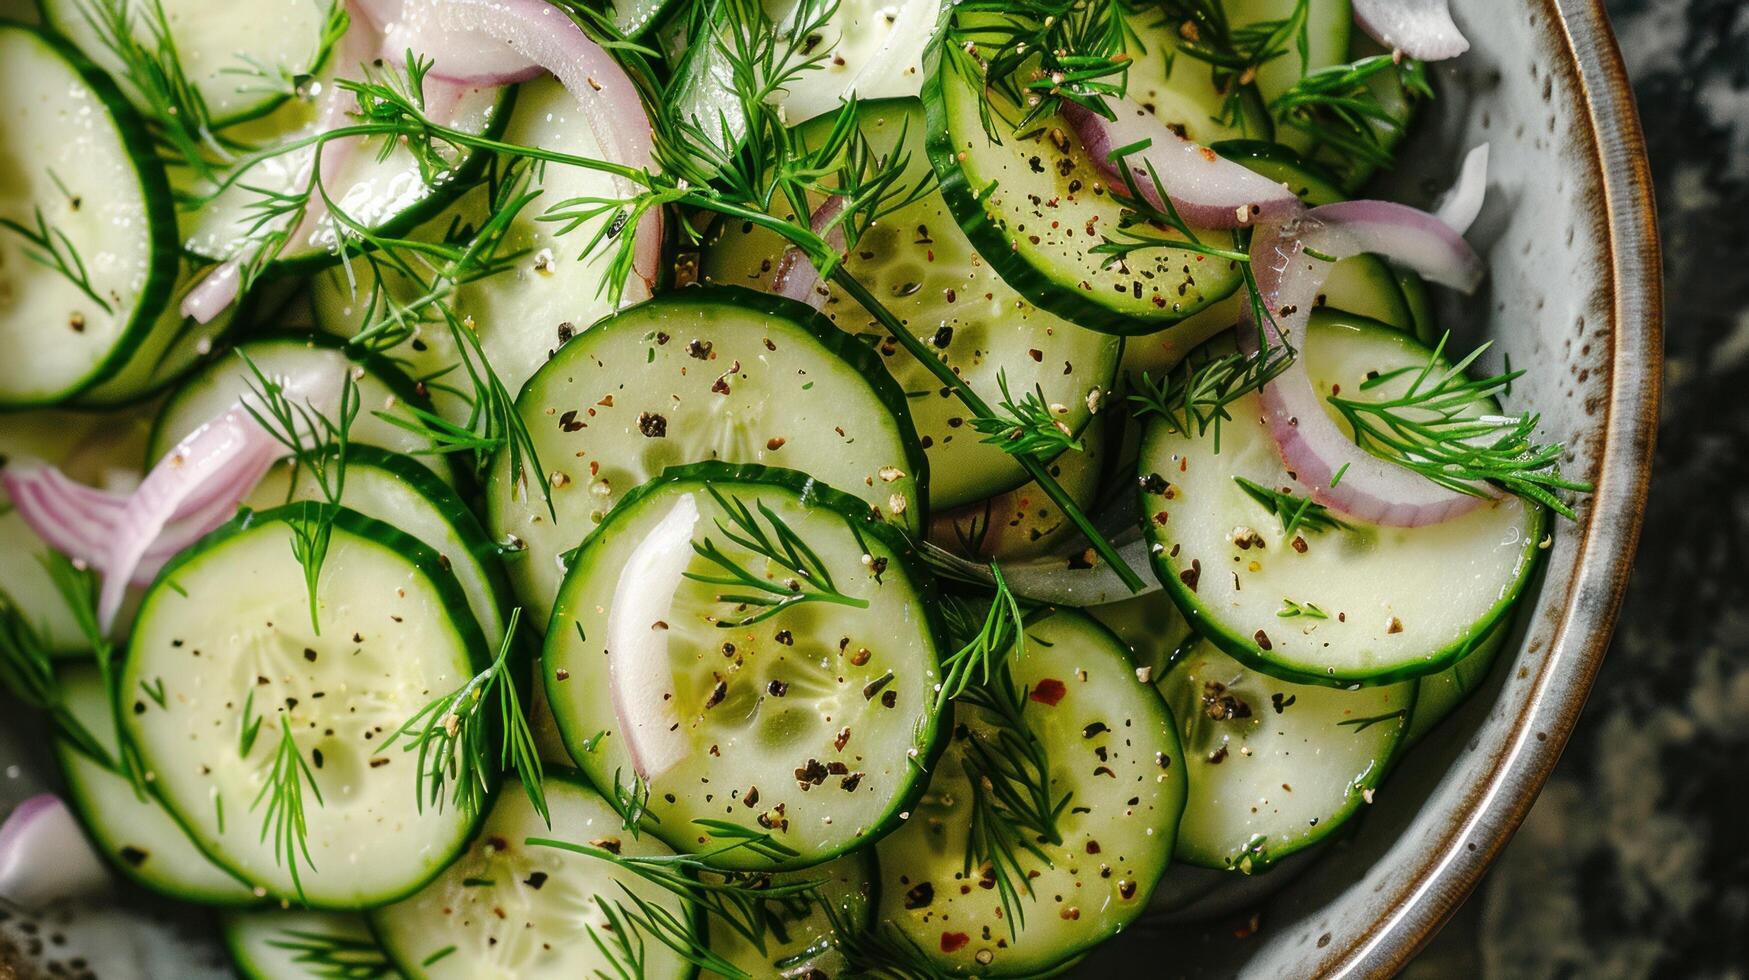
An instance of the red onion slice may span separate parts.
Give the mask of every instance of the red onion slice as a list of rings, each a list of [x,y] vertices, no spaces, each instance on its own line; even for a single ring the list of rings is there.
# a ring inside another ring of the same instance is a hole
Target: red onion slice
[[[694,555],[692,533],[701,516],[693,493],[684,494],[634,549],[622,568],[608,616],[607,658],[613,706],[633,767],[646,780],[656,778],[686,757],[689,749],[673,705],[674,683],[668,655],[669,620],[675,594]]]
[[[1469,49],[1469,44],[1452,19],[1448,0],[1352,0],[1353,17],[1364,32],[1385,47],[1423,61],[1443,60],[1459,56]]]
[[[1124,97],[1108,99],[1117,119],[1111,121],[1074,103],[1065,103],[1062,114],[1098,166],[1117,187],[1124,177],[1111,155],[1115,151],[1147,140],[1147,147],[1125,155],[1144,197],[1157,209],[1166,210],[1147,167],[1152,166],[1179,216],[1195,228],[1230,229],[1285,217],[1302,209],[1300,199],[1288,188],[1175,133],[1150,112]]]
[[[807,304],[817,311],[823,308],[828,297],[827,291],[820,287],[821,280],[817,269],[800,249],[791,246],[780,259],[772,282],[772,289],[775,293]],[[817,234],[843,211],[844,199],[839,195],[827,199],[810,217],[810,227]],[[833,227],[826,235],[826,242],[841,252],[845,249],[845,236],[841,225]]]
[[[1321,206],[1285,223],[1259,228],[1254,234],[1251,252],[1253,269],[1264,304],[1273,319],[1263,329],[1303,345],[1306,324],[1335,260],[1371,251],[1408,266],[1430,280],[1467,291],[1479,284],[1482,262],[1457,233],[1433,215],[1390,202],[1356,201]],[[1378,457],[1357,446],[1327,413],[1321,396],[1314,388],[1301,353],[1291,366],[1261,391],[1264,419],[1287,468],[1317,502],[1357,520],[1385,526],[1413,527],[1441,523],[1476,507],[1482,498],[1448,489],[1411,470]],[[1258,325],[1248,321],[1237,333],[1241,350],[1258,351]]]
[[[1466,154],[1457,179],[1436,207],[1435,212],[1439,218],[1460,235],[1467,233],[1479,214],[1485,199],[1490,156],[1490,144],[1482,143],[1473,148]]]
[[[60,797],[46,793],[30,797],[19,804],[0,826],[0,899],[21,908],[35,910],[59,901],[101,893],[111,881],[106,866],[86,836],[74,814]]]
[[[424,8],[413,30],[397,35],[392,25],[389,32],[413,50],[434,58],[433,77],[458,80],[532,77],[543,69],[555,75],[577,103],[607,159],[629,167],[650,171],[655,165],[653,131],[636,85],[609,53],[589,37],[564,12],[542,0],[416,0],[402,9]],[[660,262],[661,216],[657,208],[644,213],[635,232],[634,272],[653,290]],[[620,193],[630,198],[639,190],[630,180],[614,178]]]

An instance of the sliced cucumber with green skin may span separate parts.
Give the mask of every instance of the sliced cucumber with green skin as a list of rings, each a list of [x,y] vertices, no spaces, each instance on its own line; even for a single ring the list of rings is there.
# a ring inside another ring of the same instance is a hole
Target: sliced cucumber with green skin
[[[374,144],[349,153],[336,172],[322,175],[327,194],[351,220],[385,237],[403,234],[429,219],[469,187],[489,155],[476,152],[456,162],[435,186],[427,185],[411,152],[400,146],[384,159]],[[266,193],[303,193],[318,146],[310,145],[260,160],[194,213],[183,233],[183,249],[215,262],[251,254],[280,223],[261,221],[260,206]],[[314,136],[318,130],[317,94],[341,79],[362,78],[362,66],[340,64],[338,56],[329,60],[314,83],[300,90],[308,94],[289,100],[268,114],[235,127],[230,135],[263,147],[291,143]],[[278,272],[304,273],[336,261],[336,220],[329,212],[312,206],[309,224],[273,258]],[[502,132],[513,102],[515,87],[465,89],[449,117],[453,129],[494,138]],[[191,174],[186,192],[204,196],[211,193]]]
[[[933,544],[973,561],[1015,561],[1038,557],[1078,538],[1080,532],[1034,481],[1004,493],[931,516],[929,539]],[[1045,467],[1058,484],[1086,512],[1091,512],[1109,462],[1111,447],[1106,425],[1090,424],[1081,436],[1082,450],[1064,452]]]
[[[429,447],[427,438],[376,415],[377,411],[392,415],[418,427],[412,408],[430,409],[429,402],[384,358],[350,353],[331,338],[319,335],[306,337],[281,335],[254,339],[237,346],[231,354],[206,366],[183,383],[162,405],[148,443],[145,464],[148,468],[198,426],[224,412],[259,383],[249,366],[250,361],[268,379],[300,376],[313,371],[349,372],[357,385],[361,408],[348,433],[350,442],[414,455]],[[447,481],[453,476],[442,456],[421,455],[414,457]]]
[[[292,523],[301,507],[239,516],[171,562],[146,596],[130,643],[121,688],[132,702],[124,724],[143,756],[162,799],[209,856],[274,897],[330,910],[350,910],[392,902],[422,887],[462,850],[477,821],[455,807],[415,806],[415,757],[398,746],[379,752],[384,740],[433,699],[457,688],[485,666],[490,653],[460,585],[434,550],[401,531],[343,509],[337,511],[315,602],[322,630],[315,632],[303,569],[292,553]],[[303,791],[309,861],[298,855],[301,890],[275,849],[285,841],[262,830],[267,801],[256,802],[281,748],[285,724],[309,773]],[[247,736],[253,718],[261,722],[255,738]]]
[[[1308,0],[1303,35],[1307,48],[1307,57],[1302,61],[1298,47],[1302,34],[1296,34],[1289,39],[1284,53],[1258,67],[1254,84],[1262,101],[1267,106],[1312,71],[1344,62],[1347,58],[1353,23],[1349,0]],[[1222,0],[1229,25],[1235,30],[1291,18],[1301,0]],[[1305,151],[1312,146],[1312,138],[1303,131],[1278,121],[1274,128],[1274,139],[1297,151]]]
[[[0,346],[14,354],[0,364],[0,410],[61,402],[121,371],[147,335],[168,300],[177,265],[176,220],[168,183],[143,124],[110,79],[61,39],[25,26],[0,21],[0,88],[9,96],[0,127],[0,244]]]
[[[603,287],[613,249],[606,246],[581,259],[600,222],[592,221],[561,234],[562,224],[537,220],[544,211],[568,200],[618,196],[614,178],[584,168],[554,165],[542,169],[527,189],[540,195],[526,203],[506,234],[500,251],[522,256],[509,270],[459,286],[450,302],[457,315],[470,320],[487,359],[509,392],[516,392],[572,333],[578,332],[615,310]],[[592,129],[580,120],[578,102],[555,79],[545,78],[521,85],[502,139],[512,143],[596,159],[604,158]],[[361,330],[376,281],[368,263],[357,261],[317,273],[310,287],[319,327],[327,332],[351,338]],[[429,376],[462,362],[454,340],[445,324],[419,325],[413,338],[389,352],[418,376]],[[491,190],[480,186],[414,233],[420,240],[468,239],[489,215]],[[390,278],[389,285],[404,303],[415,299],[414,287],[403,279]],[[643,300],[649,294],[636,275],[629,278],[625,301]],[[439,405],[445,409],[459,408],[465,421],[466,404]]]
[[[361,444],[347,447],[342,505],[364,516],[387,523],[425,543],[437,552],[441,563],[452,571],[466,594],[471,612],[492,647],[503,638],[508,587],[499,552],[456,492],[415,459]],[[244,503],[261,511],[297,500],[325,501],[314,474],[306,466],[296,470],[297,485],[293,486],[293,466],[285,460],[268,473]]]
[[[947,44],[931,46],[922,98],[927,111],[928,157],[939,180],[942,197],[983,260],[1029,301],[1085,327],[1117,334],[1150,333],[1177,322],[1236,291],[1243,277],[1236,262],[1163,246],[1135,252],[1125,262],[1110,264],[1091,250],[1120,227],[1125,210],[1105,190],[1106,178],[1073,135],[1073,128],[1052,116],[1020,134],[1002,132],[1000,144],[992,141],[981,122],[987,110],[998,118],[1019,118],[1025,113],[988,85],[962,51],[944,55]],[[1140,225],[1131,232],[1155,234],[1164,241],[1183,240],[1174,232],[1150,232]],[[944,8],[944,22],[966,15],[951,5]],[[1226,233],[1206,232],[1203,241],[1227,242]]]
[[[1180,25],[1163,10],[1145,6],[1128,11],[1126,25],[1135,34],[1126,41],[1125,51],[1131,58],[1125,81],[1127,99],[1155,115],[1167,126],[1191,141],[1207,145],[1220,141],[1247,138],[1266,139],[1272,131],[1272,124],[1261,108],[1261,102],[1249,89],[1240,96],[1238,114],[1226,120],[1226,97],[1214,83],[1209,64],[1181,52],[1177,44]]]
[[[54,740],[55,754],[65,778],[70,799],[101,852],[124,876],[161,895],[206,905],[234,906],[255,904],[260,900],[251,887],[212,861],[196,847],[185,830],[154,796],[140,797],[129,779],[89,756],[62,737]],[[64,667],[59,676],[67,710],[96,738],[112,760],[119,758],[113,711],[101,674],[93,664]]]
[[[306,980],[311,977],[334,976],[360,980],[400,976],[378,944],[363,916],[297,909],[231,912],[220,916],[220,933],[238,973],[247,980]]]
[[[845,268],[918,336],[936,349],[960,378],[993,406],[1003,400],[999,380],[1005,376],[1014,399],[1039,392],[1072,432],[1081,432],[1104,401],[1122,348],[1118,339],[1081,328],[1027,301],[997,276],[960,231],[940,195],[930,194],[882,219],[865,233],[847,259]],[[855,302],[835,286],[828,286],[824,311],[841,330],[873,345],[909,400],[910,414],[931,465],[930,506],[944,510],[990,497],[1027,482],[1025,469],[971,426],[968,411],[923,364],[912,357]],[[718,221],[708,240],[701,268],[707,281],[768,288],[786,245],[774,234],[734,220]],[[875,154],[909,161],[899,186],[913,186],[930,178],[923,146],[926,136],[924,115],[915,99],[860,103],[860,126]],[[798,130],[803,145],[817,145],[827,137],[829,117]]]
[[[370,921],[378,940],[404,976],[418,980],[537,977],[589,977],[614,975],[617,962],[606,957],[597,942],[613,947],[612,925],[602,909],[635,908],[626,891],[683,922],[694,914],[688,903],[670,892],[600,858],[527,842],[531,839],[559,839],[628,855],[668,855],[673,851],[652,836],[625,833],[620,815],[574,772],[551,769],[544,774],[543,791],[552,820],[549,827],[518,785],[501,792],[474,842],[439,877],[413,896],[370,913]],[[684,980],[695,973],[693,966],[653,937],[642,937],[648,954],[640,978]]]
[[[1197,631],[1249,666],[1287,679],[1337,685],[1382,683],[1442,671],[1505,616],[1531,576],[1545,535],[1544,509],[1512,495],[1491,499],[1452,521],[1416,528],[1358,526],[1320,531],[1302,527],[1290,538],[1283,534],[1283,522],[1251,496],[1234,478],[1304,496],[1286,470],[1253,395],[1233,403],[1216,455],[1212,432],[1200,436],[1169,432],[1163,422],[1148,425],[1140,458],[1141,500],[1158,577]],[[1315,312],[1301,352],[1317,390],[1361,393],[1371,373],[1426,366],[1431,353],[1408,336],[1385,326],[1322,310]],[[1380,397],[1396,397],[1413,379],[1413,373],[1370,389]],[[1473,406],[1475,415],[1499,413],[1492,400]]]
[[[769,875],[770,884],[776,886],[808,882],[818,883],[819,900],[785,899],[766,901],[764,909],[770,929],[766,935],[764,953],[738,933],[709,916],[706,920],[710,949],[752,977],[770,977],[785,980],[808,980],[853,975],[847,960],[837,944],[831,918],[820,903],[831,905],[839,923],[855,928],[873,927],[879,872],[872,847],[813,868]],[[701,970],[701,980],[719,980],[719,974]]]
[[[130,22],[132,37],[149,51],[159,43],[154,34],[159,23],[153,8],[160,9],[182,71],[218,129],[267,113],[289,97],[291,88],[318,69],[338,39],[335,4],[329,0],[274,0],[245,4],[214,0],[39,0],[43,19],[113,77],[124,78],[128,69],[106,38],[111,36],[105,24],[106,10],[117,10]],[[128,89],[129,98],[137,101],[137,94]]]
[[[1180,825],[1175,859],[1198,866],[1252,873],[1326,837],[1369,801],[1407,727],[1419,682],[1414,680],[1349,690],[1286,682],[1250,669],[1206,641],[1196,645],[1159,683],[1178,725],[1189,770],[1190,793]]]
[[[253,316],[253,296],[222,310],[205,325],[181,313],[182,300],[208,272],[211,266],[184,255],[180,274],[162,312],[128,357],[127,363],[116,374],[77,395],[72,403],[85,408],[111,408],[143,400],[163,390],[218,353],[239,317],[239,305],[251,307],[250,311],[242,314],[245,320]]]
[[[701,464],[671,469],[627,496],[582,545],[565,581],[547,635],[543,661],[547,698],[571,756],[604,793],[632,785],[634,768],[615,710],[604,645],[623,566],[653,529],[689,494],[700,514],[692,532],[695,547],[708,540],[752,574],[780,582],[796,574],[768,563],[726,536],[718,521],[740,534],[716,499],[739,500],[757,515],[766,507],[813,550],[842,593],[866,607],[802,601],[759,623],[730,628],[717,625],[755,614],[717,598],[722,589],[682,580],[663,624],[673,689],[665,699],[690,750],[686,759],[650,780],[646,828],[681,851],[704,852],[722,843],[693,821],[714,818],[762,828],[798,853],[782,867],[812,866],[874,841],[900,822],[923,787],[943,733],[933,706],[939,675],[934,588],[900,533],[870,517],[866,505],[792,470]],[[720,855],[723,866],[771,867],[743,849]],[[688,568],[696,574],[722,576],[726,570],[696,555]],[[770,520],[760,518],[759,533],[775,534]]]
[[[549,481],[553,514],[539,488],[520,483],[501,454],[488,487],[488,522],[499,541],[519,541],[526,550],[509,565],[519,597],[544,625],[565,574],[564,556],[596,528],[621,498],[668,466],[712,460],[734,463],[789,463],[806,468],[823,483],[856,494],[865,504],[905,528],[924,522],[929,467],[912,431],[905,398],[871,351],[799,303],[737,287],[676,290],[589,327],[563,346],[525,386],[517,404]]]
[[[1171,856],[1187,789],[1185,768],[1171,716],[1153,686],[1140,680],[1120,641],[1094,620],[1078,612],[1060,611],[1028,626],[1024,652],[1012,649],[1004,656],[1016,687],[1027,692],[1022,719],[1048,753],[1050,794],[1070,799],[1056,820],[1061,843],[1041,842],[1050,863],[1016,848],[1027,881],[1017,881],[1019,918],[1006,918],[992,872],[965,871],[974,795],[964,767],[970,739],[991,740],[997,727],[984,710],[963,699],[956,702],[954,741],[932,774],[929,789],[904,826],[878,846],[882,874],[880,920],[896,925],[944,974],[1009,977],[1032,976],[1057,967],[1122,930],[1146,909],[1156,883]]]
[[[1454,711],[1485,679],[1502,648],[1510,629],[1510,620],[1503,622],[1445,670],[1421,678],[1416,702],[1404,740],[1405,747],[1418,743],[1423,736]]]

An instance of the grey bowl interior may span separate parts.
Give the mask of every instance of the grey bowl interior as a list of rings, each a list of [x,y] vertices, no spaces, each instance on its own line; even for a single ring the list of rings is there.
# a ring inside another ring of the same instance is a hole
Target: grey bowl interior
[[[1485,688],[1423,743],[1388,782],[1358,828],[1314,860],[1279,870],[1233,897],[1230,914],[1187,924],[1146,923],[1094,955],[1078,972],[1122,971],[1122,975],[1294,976],[1371,975],[1397,969],[1437,931],[1519,823],[1567,738],[1605,648],[1634,548],[1648,474],[1660,371],[1660,278],[1648,175],[1628,86],[1600,5],[1590,0],[1454,0],[1456,14],[1473,46],[1468,56],[1437,67],[1440,97],[1414,134],[1401,167],[1379,183],[1379,196],[1425,205],[1448,183],[1465,148],[1489,140],[1493,156],[1487,206],[1471,237],[1486,257],[1491,275],[1476,300],[1439,296],[1443,321],[1465,342],[1494,340],[1487,363],[1529,368],[1508,407],[1542,412],[1546,436],[1571,448],[1567,469],[1597,484],[1576,522],[1559,524],[1534,605],[1519,616],[1513,656],[1503,657]],[[0,914],[0,976],[33,976],[55,961],[72,975],[192,977],[229,974],[204,914],[133,894],[114,904],[60,911],[38,921]],[[41,731],[9,710],[0,737],[0,806],[48,787],[53,769]]]

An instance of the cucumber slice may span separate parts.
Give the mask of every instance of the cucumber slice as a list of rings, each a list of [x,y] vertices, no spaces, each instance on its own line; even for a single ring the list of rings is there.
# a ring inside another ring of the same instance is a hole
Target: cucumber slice
[[[1009,756],[990,714],[964,699],[957,701],[954,741],[935,769],[928,791],[903,828],[878,845],[882,877],[880,913],[947,974],[1008,977],[1031,976],[1058,966],[1122,930],[1146,909],[1155,885],[1170,858],[1186,793],[1185,767],[1171,717],[1153,686],[1140,681],[1120,642],[1092,618],[1064,610],[1028,626],[1025,651],[1010,650],[1004,658],[1017,691],[1025,690],[1023,721],[1049,755],[1050,795],[1070,799],[1056,820],[1062,843],[1041,843],[1050,863],[1016,848],[1027,882],[1016,881],[1019,917],[1005,917],[992,869],[965,871],[975,794],[963,766],[974,738]]]
[[[0,131],[0,277],[0,346],[14,354],[0,363],[0,410],[60,402],[118,373],[149,332],[168,299],[177,264],[176,221],[168,185],[145,128],[112,82],[66,42],[22,25],[0,22],[0,90],[8,93]]]
[[[129,648],[121,686],[135,702],[124,723],[153,773],[158,792],[205,853],[274,897],[324,909],[349,910],[391,902],[422,887],[462,849],[477,821],[454,807],[414,809],[413,754],[375,748],[432,699],[461,685],[487,663],[488,649],[458,582],[430,547],[393,528],[342,509],[336,517],[317,591],[321,633],[313,631],[303,569],[292,555],[292,508],[242,516],[206,538],[169,565],[146,596]],[[267,801],[256,802],[279,752],[283,724],[289,724],[310,777],[302,785],[309,861],[298,856],[301,890],[280,854],[281,836],[261,833]],[[256,738],[247,737],[251,718],[262,721]]]
[[[1239,111],[1229,119],[1225,94],[1215,85],[1209,64],[1181,52],[1177,43],[1182,21],[1174,20],[1166,10],[1144,5],[1125,12],[1127,27],[1134,33],[1125,44],[1132,61],[1125,77],[1127,97],[1194,142],[1208,145],[1221,141],[1248,138],[1267,138],[1274,128],[1255,95],[1247,90],[1237,103]]]
[[[220,312],[206,325],[181,314],[181,301],[203,278],[210,266],[183,255],[180,274],[162,311],[131,353],[123,367],[107,379],[80,392],[72,401],[77,406],[91,408],[112,408],[141,400],[159,392],[177,381],[219,351],[237,321],[239,304],[235,303]],[[243,302],[253,308],[252,297]]]
[[[247,980],[306,980],[311,977],[343,977],[349,980],[370,980],[400,976],[376,942],[363,916],[296,909],[232,912],[220,917],[220,931],[237,972]]]
[[[109,24],[125,18],[131,38],[150,52],[161,43],[156,33],[164,28],[186,79],[207,110],[216,129],[264,114],[286,100],[296,85],[317,70],[338,39],[343,22],[338,20],[341,5],[330,0],[263,0],[245,4],[215,0],[39,0],[44,20],[113,77],[125,79],[129,70],[110,42],[116,37]],[[151,110],[130,87],[128,96],[144,113]]]
[[[1398,283],[1397,274],[1385,260],[1374,254],[1361,254],[1336,263],[1318,299],[1318,305],[1368,320],[1416,337],[1416,324],[1414,315]]]
[[[693,914],[687,903],[670,892],[598,858],[525,843],[531,838],[552,838],[590,844],[628,855],[670,855],[671,850],[649,835],[625,834],[620,815],[573,772],[547,771],[542,785],[552,821],[549,827],[518,786],[500,793],[476,840],[443,874],[413,896],[370,913],[370,922],[383,947],[406,977],[427,980],[497,977],[587,977],[619,975],[597,942],[613,945],[610,923],[602,907],[632,907],[625,890],[684,922]],[[690,978],[694,967],[654,938],[644,938],[648,954],[639,977],[650,980]]]
[[[1299,3],[1306,2],[1306,15],[1302,31],[1290,39],[1285,53],[1258,67],[1255,84],[1262,102],[1268,105],[1311,72],[1346,61],[1353,22],[1348,0],[1223,0],[1228,22],[1235,30],[1293,18]],[[1275,140],[1302,153],[1311,148],[1313,139],[1303,131],[1278,122],[1274,128]],[[1306,45],[1306,59],[1301,58],[1298,46],[1303,39]]]
[[[1085,611],[1107,627],[1127,647],[1131,661],[1157,685],[1170,670],[1199,640],[1183,615],[1164,593],[1147,593],[1116,602],[1090,607]]]
[[[1329,835],[1370,799],[1400,741],[1416,698],[1417,680],[1341,691],[1317,684],[1292,684],[1252,670],[1208,642],[1200,642],[1159,683],[1177,721],[1189,771],[1190,794],[1179,829],[1175,859],[1194,865],[1251,874]]]
[[[604,247],[582,261],[579,256],[598,228],[592,221],[562,235],[558,224],[537,217],[562,201],[617,196],[613,179],[596,171],[570,166],[550,166],[539,171],[526,190],[539,193],[522,208],[500,247],[502,254],[524,256],[512,269],[459,286],[450,302],[458,316],[471,320],[487,359],[508,391],[516,393],[572,332],[579,331],[614,311],[603,289],[612,250]],[[581,123],[577,101],[554,79],[545,78],[521,85],[503,137],[508,142],[596,159],[604,156],[589,126]],[[312,303],[319,327],[326,332],[349,338],[360,332],[377,281],[368,263],[357,261],[318,272],[311,284]],[[448,328],[440,323],[421,326],[410,340],[388,352],[419,378],[452,369],[462,361]],[[468,241],[490,215],[491,189],[480,186],[413,234],[427,241]],[[411,302],[417,295],[408,280],[392,277],[387,284],[401,302]],[[469,407],[454,400],[442,406],[455,421],[464,421]],[[639,300],[647,295],[635,275],[629,280],[627,300]]]
[[[519,484],[501,456],[488,486],[489,523],[500,540],[520,540],[527,551],[509,566],[519,597],[544,625],[565,574],[564,556],[603,521],[618,500],[667,466],[707,460],[758,463],[794,462],[828,485],[845,487],[902,527],[924,521],[928,465],[911,432],[905,399],[868,348],[841,333],[801,304],[741,288],[678,290],[602,321],[567,342],[524,388],[517,403],[552,487],[552,515],[538,489]]]
[[[1421,528],[1363,527],[1297,531],[1291,540],[1283,536],[1283,522],[1247,493],[1235,476],[1272,489],[1294,487],[1252,395],[1233,403],[1215,455],[1212,432],[1202,436],[1173,434],[1160,422],[1147,426],[1141,455],[1142,501],[1158,576],[1197,631],[1254,669],[1301,682],[1341,685],[1381,683],[1436,672],[1451,664],[1505,615],[1531,575],[1545,531],[1543,508],[1509,495],[1445,523]],[[1324,310],[1315,311],[1301,353],[1319,390],[1361,391],[1370,373],[1426,365],[1430,352],[1399,331]],[[1393,397],[1414,379],[1405,377],[1374,388],[1381,397]],[[1492,402],[1474,406],[1476,415],[1500,411]],[[1291,602],[1317,612],[1293,617]]]
[[[1092,252],[1107,230],[1120,228],[1125,210],[1104,191],[1105,178],[1066,125],[1055,118],[1041,120],[1026,133],[1001,132],[998,144],[983,129],[986,110],[997,119],[1019,119],[1026,113],[985,81],[971,56],[943,44],[931,47],[923,96],[927,112],[928,156],[940,183],[942,197],[985,263],[1031,302],[1085,327],[1117,334],[1149,333],[1179,321],[1234,292],[1243,280],[1238,264],[1166,246],[1133,253],[1126,262],[1106,265],[1104,256]],[[1164,241],[1183,240],[1181,235],[1138,227],[1130,232],[1155,235]],[[949,21],[979,15],[951,6],[943,16]],[[1227,241],[1226,233],[1208,232],[1203,241]]]
[[[1405,747],[1418,743],[1423,736],[1451,713],[1483,682],[1502,648],[1510,629],[1510,620],[1505,620],[1452,665],[1444,670],[1421,678],[1416,702],[1404,740]]]
[[[1079,539],[1079,531],[1034,481],[1008,492],[932,516],[928,539],[943,549],[973,561],[1017,561],[1053,553],[1057,548]],[[1063,452],[1046,468],[1084,512],[1091,512],[1111,455],[1106,425],[1092,424],[1081,434],[1082,450]]]
[[[1063,406],[1062,421],[1077,433],[1088,424],[1111,383],[1121,349],[1118,339],[1080,328],[1026,301],[995,274],[961,233],[940,195],[929,194],[881,219],[858,242],[845,267],[920,337],[942,352],[943,360],[991,405],[1002,401],[999,378],[1005,377],[1015,398],[1040,390],[1047,405]],[[1021,465],[970,427],[965,407],[923,366],[883,333],[856,302],[830,286],[824,311],[844,331],[873,344],[910,401],[910,414],[931,465],[931,508],[948,509],[1001,493],[1027,481]],[[713,229],[701,267],[707,281],[768,288],[772,268],[785,249],[777,236],[735,221],[720,221]],[[860,104],[859,124],[874,154],[910,162],[897,185],[914,186],[930,178],[923,148],[927,123],[917,101],[907,99]],[[828,137],[829,118],[797,132],[804,145],[819,145]]]
[[[382,235],[396,236],[419,226],[469,186],[486,161],[487,154],[473,153],[458,161],[434,185],[428,185],[413,154],[402,146],[383,157],[374,143],[351,154],[323,180],[328,193],[351,220]],[[268,193],[302,193],[319,147],[311,145],[260,159],[192,214],[183,230],[183,249],[216,262],[253,253],[266,236],[282,229],[280,222],[262,222],[260,207]],[[317,94],[334,85],[339,78],[362,78],[363,65],[340,63],[338,56],[323,67],[318,78],[272,112],[234,128],[229,135],[259,146],[290,144],[318,133]],[[313,211],[311,224],[275,256],[275,268],[287,272],[306,272],[337,260],[337,223],[331,213]],[[455,130],[496,137],[508,117],[515,87],[465,89],[450,117]],[[188,192],[204,197],[212,193],[193,174],[183,176]]]
[[[73,804],[100,850],[123,875],[155,893],[200,904],[231,906],[255,904],[259,898],[250,887],[203,855],[177,820],[153,797],[139,798],[131,781],[94,759],[63,738],[55,738],[53,745]],[[94,735],[112,760],[118,758],[118,742],[108,692],[95,665],[76,665],[62,669],[59,679],[68,711]]]
[[[865,929],[874,926],[875,890],[880,875],[872,847],[813,868],[769,875],[772,886],[817,881],[819,900],[772,900],[763,904],[769,926],[764,954],[739,934],[707,917],[710,949],[752,977],[770,977],[785,980],[808,980],[853,975],[849,964],[838,945],[831,918],[822,905],[831,905],[839,923]],[[701,970],[701,980],[718,980],[719,974]]]
[[[1424,345],[1431,346],[1437,342],[1441,334],[1426,285],[1419,275],[1409,270],[1397,269],[1398,284],[1411,315],[1414,336]]]
[[[508,589],[498,551],[471,512],[451,488],[415,459],[361,444],[347,447],[342,505],[364,516],[391,525],[431,547],[460,583],[474,618],[493,649],[502,640],[505,629],[505,605]],[[314,476],[306,467],[295,472],[287,460],[270,471],[244,503],[262,511],[297,500],[325,500]]]
[[[609,6],[612,12],[612,21],[618,32],[628,39],[636,39],[654,27],[673,4],[673,0],[614,0]]]
[[[809,867],[871,842],[895,826],[918,796],[942,734],[933,706],[938,667],[933,589],[901,535],[869,517],[866,505],[791,470],[701,464],[673,469],[628,495],[582,545],[558,597],[543,656],[547,696],[567,747],[585,773],[605,794],[631,783],[633,770],[616,715],[603,645],[609,633],[608,618],[627,558],[684,496],[690,494],[701,515],[693,532],[695,546],[708,539],[755,575],[794,577],[728,538],[717,522],[742,535],[712,494],[771,512],[811,548],[843,594],[868,603],[865,608],[804,601],[759,623],[729,629],[715,624],[745,617],[704,583],[683,582],[665,619],[674,716],[691,751],[687,759],[650,781],[646,828],[679,850],[699,853],[721,843],[694,820],[714,818],[759,825],[798,853],[784,867]],[[726,575],[719,566],[696,556],[689,570],[702,575]],[[761,859],[737,850],[721,856],[726,867]],[[771,520],[757,517],[758,533],[775,534]]]
[[[148,469],[189,432],[230,408],[256,381],[244,357],[269,378],[292,376],[311,370],[350,371],[357,386],[362,407],[351,428],[349,438],[351,443],[376,446],[394,452],[414,454],[426,449],[429,442],[419,434],[376,415],[380,411],[419,426],[411,408],[429,408],[429,402],[386,359],[351,353],[331,339],[320,335],[306,337],[281,335],[253,339],[235,347],[236,355],[214,362],[192,376],[164,401],[147,444],[146,465]],[[440,456],[424,455],[415,457],[447,481],[453,476]]]

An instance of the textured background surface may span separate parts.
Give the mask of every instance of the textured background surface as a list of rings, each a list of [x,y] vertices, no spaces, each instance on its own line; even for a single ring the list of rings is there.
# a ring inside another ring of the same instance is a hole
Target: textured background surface
[[[1666,383],[1652,493],[1637,565],[1611,652],[1562,762],[1518,835],[1475,895],[1408,975],[1419,978],[1749,977],[1749,854],[1741,802],[1749,767],[1749,523],[1749,417],[1742,400],[1749,387],[1749,77],[1749,3],[1742,0],[1609,0],[1610,10],[1637,94],[1656,182],[1666,269]]]

